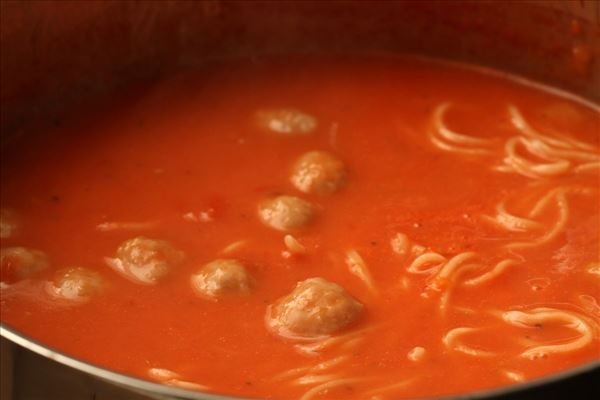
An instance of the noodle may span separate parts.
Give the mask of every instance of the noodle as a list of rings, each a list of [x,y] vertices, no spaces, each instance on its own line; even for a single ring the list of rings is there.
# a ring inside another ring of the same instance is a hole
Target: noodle
[[[476,256],[475,252],[465,252],[457,255],[452,258],[444,265],[442,267],[437,275],[434,279],[432,283],[428,287],[433,289],[439,291],[447,287],[449,282],[451,282],[453,277],[461,267],[464,262]]]
[[[477,286],[488,282],[492,280],[503,273],[507,268],[520,262],[512,259],[506,259],[496,264],[492,270],[485,273],[477,277],[468,280],[463,283],[463,285],[468,286]]]
[[[102,232],[107,232],[121,230],[144,230],[153,228],[157,225],[157,221],[150,221],[146,222],[107,222],[101,223],[96,226],[96,229]]]
[[[455,132],[447,128],[443,120],[444,116],[451,104],[449,103],[443,103],[434,110],[433,120],[434,118],[434,126],[440,136],[448,141],[456,144],[485,146],[490,144],[493,142],[488,139],[479,138]]]
[[[426,291],[422,292],[421,296],[427,298],[431,290],[438,292],[443,292],[440,299],[439,309],[443,314],[447,310],[451,291],[453,290],[455,281],[466,271],[480,267],[480,265],[474,264],[465,264],[463,263],[476,256],[475,252],[464,252],[455,256],[441,266],[437,274],[427,286]]]
[[[549,204],[553,201],[557,208],[559,215],[553,226],[545,232],[542,236],[530,241],[516,242],[504,246],[509,249],[526,248],[538,246],[549,242],[555,238],[564,228],[567,222],[569,215],[569,209],[567,200],[565,196],[567,192],[587,194],[590,190],[586,188],[572,188],[558,187],[547,192],[544,196],[539,199],[528,214],[529,219],[518,218],[522,220],[537,224],[537,222],[530,219],[539,217]],[[512,223],[508,223],[507,229],[513,228]],[[528,226],[534,226],[530,224]]]
[[[438,291],[443,291],[440,301],[439,308],[442,313],[445,313],[448,308],[449,300],[451,294],[454,289],[456,280],[464,273],[470,270],[481,267],[477,264],[465,264],[463,263],[471,258],[475,257],[475,253],[471,252],[465,252],[455,256],[444,265],[432,283],[428,287]]]
[[[600,277],[600,262],[598,261],[597,261],[589,264],[588,264],[586,268],[588,273],[595,275],[598,277]]]
[[[424,253],[426,249],[424,246],[416,244],[414,244],[411,249],[411,253],[416,256],[420,255]]]
[[[504,370],[502,372],[506,377],[515,382],[523,382],[525,379],[524,374],[520,372]]]
[[[198,383],[181,380],[181,376],[173,371],[167,369],[159,368],[150,368],[148,371],[148,375],[153,379],[165,385],[191,390],[201,391],[210,389],[209,387]]]
[[[178,374],[173,371],[167,369],[159,368],[150,368],[148,371],[149,376],[154,379],[163,381],[165,380],[176,379],[180,377]]]
[[[248,240],[240,240],[233,242],[228,245],[224,248],[221,251],[222,254],[229,254],[234,252],[247,245]]]
[[[576,173],[596,170],[600,165],[600,156],[594,146],[566,136],[552,137],[543,134],[535,130],[528,124],[515,106],[509,104],[509,113],[513,126],[523,134],[509,139],[505,144],[505,151],[507,156],[504,161],[515,172],[534,178],[552,177],[564,174],[571,170]],[[517,154],[516,147],[518,143],[522,144],[529,153],[550,162],[546,163],[537,163],[526,160]],[[575,165],[571,162],[584,162],[584,164]],[[505,172],[511,172],[511,169],[506,170],[496,169]]]
[[[298,378],[292,381],[292,384],[299,385],[310,385],[324,382],[331,381],[336,378],[339,378],[340,374],[332,374],[328,375],[306,375]]]
[[[564,228],[567,222],[569,214],[569,210],[567,201],[565,197],[564,190],[558,189],[551,192],[539,201],[530,213],[530,217],[536,217],[544,207],[539,205],[542,204],[545,206],[547,200],[549,201],[551,195],[555,198],[556,203],[559,213],[558,219],[551,228],[545,234],[538,238],[530,241],[522,242],[516,242],[506,245],[506,248],[511,249],[521,249],[539,246],[547,243],[554,239]]]
[[[340,379],[336,379],[322,384],[314,387],[309,390],[302,395],[299,400],[309,400],[313,398],[320,393],[341,386],[356,383],[364,380],[364,378],[344,378]]]
[[[501,226],[510,231],[517,232],[523,232],[535,229],[539,229],[543,225],[539,223],[530,219],[518,217],[507,212],[505,208],[504,203],[499,203],[496,208],[497,210],[497,215],[495,217],[483,216],[486,219]]]
[[[540,199],[536,203],[529,213],[529,217],[533,218],[539,216],[540,214],[545,208],[556,194],[560,192],[564,192],[566,188],[560,187],[550,191]]]
[[[442,340],[446,348],[464,353],[472,356],[479,357],[487,357],[494,356],[495,353],[487,351],[475,349],[469,346],[463,344],[459,342],[460,338],[465,335],[482,330],[479,328],[463,327],[459,327],[451,330],[446,333]]]
[[[305,254],[306,252],[306,248],[293,236],[289,234],[288,234],[284,236],[284,243],[288,250],[293,254]]]
[[[529,149],[527,140],[521,137],[512,137],[505,144],[505,149],[507,157],[504,161],[513,167],[519,172],[524,175],[535,178],[542,177],[554,177],[566,173],[572,165],[568,160],[560,159],[553,162],[545,163],[537,163],[529,161],[517,154],[516,146],[519,143],[523,144],[527,149]]]
[[[508,105],[511,124],[522,134],[507,139],[504,144],[505,157],[503,161],[504,165],[496,166],[492,169],[501,172],[514,172],[532,178],[549,178],[563,175],[570,172],[578,173],[594,171],[600,168],[600,157],[593,145],[565,136],[556,136],[552,137],[541,133],[532,128],[525,120],[515,105]],[[493,151],[489,147],[494,145],[494,140],[465,135],[451,130],[444,124],[444,116],[451,104],[446,101],[435,108],[432,118],[433,131],[428,134],[431,141],[437,148],[445,151],[470,155],[487,155]],[[535,162],[522,157],[517,150],[518,145],[523,146],[527,153],[548,162]]]
[[[376,293],[377,291],[374,284],[372,277],[368,268],[361,256],[354,250],[349,250],[346,254],[346,258],[345,260],[350,272],[357,277],[362,280],[371,292]]]
[[[307,374],[321,371],[321,372],[336,366],[340,364],[349,359],[350,355],[343,355],[327,360],[323,361],[313,366],[309,366],[294,368],[279,374],[274,377],[275,380],[279,380],[299,374],[306,373],[303,377],[299,378],[293,381],[302,384],[307,384],[299,382],[305,382],[309,379],[306,377],[310,376],[314,377],[319,375],[314,374],[310,375]],[[299,380],[302,378],[307,378],[304,380]]]
[[[580,333],[580,336],[564,344],[545,345],[535,346],[521,353],[522,357],[533,359],[542,358],[552,354],[557,354],[575,351],[589,345],[593,339],[593,331],[586,321],[575,313],[551,308],[536,308],[528,312],[516,311],[510,311],[503,313],[502,318],[508,323],[515,326],[529,328],[535,327],[538,324],[542,324],[554,322],[562,323],[567,327]]]
[[[599,155],[586,151],[577,150],[559,149],[554,148],[543,141],[538,139],[523,139],[527,150],[533,154],[541,158],[550,159],[568,158],[581,161],[597,161],[600,157]]]
[[[330,348],[339,344],[343,346],[352,342],[353,345],[358,343],[362,339],[361,335],[375,328],[371,327],[348,333],[347,334],[330,337],[308,344],[296,344],[294,347],[302,353],[313,356],[318,354],[319,352]]]
[[[600,306],[597,301],[593,296],[587,295],[579,295],[578,297],[580,302],[585,310],[591,314],[598,318],[600,318]]]
[[[275,380],[279,380],[304,373],[308,374],[321,371],[324,371],[340,364],[349,359],[350,355],[343,355],[327,360],[323,361],[313,366],[309,366],[294,368],[279,374],[274,377]],[[300,377],[295,381],[299,382]],[[310,375],[305,375],[302,377],[306,377]],[[313,374],[312,376],[318,376]]]
[[[599,170],[600,166],[600,156],[594,146],[566,136],[549,136],[541,133],[532,128],[525,120],[517,107],[509,104],[508,108],[511,123],[521,134],[508,138],[504,144],[505,157],[503,161],[504,165],[496,166],[492,169],[501,172],[513,172],[532,178],[550,178],[570,173],[582,173]],[[486,155],[491,153],[494,140],[465,135],[451,130],[444,124],[444,117],[451,104],[446,102],[437,106],[433,113],[432,120],[433,130],[428,134],[432,144],[441,150],[468,155]],[[540,162],[529,160],[519,154],[517,150],[519,144],[531,155],[546,161]]]
[[[207,386],[203,385],[193,382],[174,379],[175,380],[171,380],[164,382],[160,382],[166,385],[188,390],[201,391],[205,391],[209,389],[211,389]]]
[[[580,173],[584,172],[600,170],[600,162],[589,162],[591,163],[586,163],[575,167],[573,171],[576,173]]]
[[[451,152],[462,153],[469,155],[487,155],[491,153],[488,149],[467,148],[463,148],[445,143],[434,136],[430,135],[430,138],[433,144],[440,149]]]
[[[441,267],[447,260],[446,258],[437,253],[429,252],[431,253],[426,253],[419,256],[413,261],[407,269],[408,272],[415,274],[428,274],[437,272]]]
[[[301,374],[306,372],[310,370],[312,368],[309,366],[305,366],[303,367],[293,368],[276,375],[272,378],[275,380],[281,380],[292,376]]]
[[[451,104],[449,103],[442,103],[433,111],[433,124],[434,132],[429,135],[433,144],[440,149],[446,151],[471,155],[486,155],[492,152],[485,148],[493,143],[491,139],[484,139],[462,134],[451,130],[446,126],[443,120],[444,116]],[[437,133],[438,137],[434,136],[434,133]]]
[[[513,105],[509,105],[508,109],[509,111],[511,121],[514,126],[525,135],[534,138],[541,140],[553,146],[569,149],[576,148],[587,150],[594,150],[593,146],[569,137],[554,138],[540,133],[532,128],[525,120],[518,108]]]

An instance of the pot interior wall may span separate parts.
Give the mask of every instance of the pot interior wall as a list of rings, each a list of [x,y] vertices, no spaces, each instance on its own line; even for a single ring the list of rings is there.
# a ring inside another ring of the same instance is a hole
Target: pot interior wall
[[[0,125],[4,135],[37,116],[48,116],[66,112],[83,99],[108,93],[131,82],[156,76],[182,66],[222,57],[250,57],[268,54],[377,51],[420,54],[474,63],[511,72],[572,91],[594,100],[600,99],[600,65],[597,60],[600,52],[599,4],[593,0],[500,2],[483,0],[469,1],[285,1],[127,1],[86,2],[47,0],[16,1],[8,0],[0,3],[0,45],[2,49],[0,63]]]

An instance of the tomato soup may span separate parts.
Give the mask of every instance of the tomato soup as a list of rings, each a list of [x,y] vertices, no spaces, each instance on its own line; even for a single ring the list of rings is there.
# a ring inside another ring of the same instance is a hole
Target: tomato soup
[[[4,147],[1,172],[2,322],[67,354],[116,371],[186,389],[241,396],[283,399],[390,399],[463,393],[530,380],[600,358],[600,209],[600,115],[598,106],[492,72],[428,60],[383,56],[258,59],[187,70],[169,78],[132,89],[109,102],[82,109],[50,129],[31,129]]]

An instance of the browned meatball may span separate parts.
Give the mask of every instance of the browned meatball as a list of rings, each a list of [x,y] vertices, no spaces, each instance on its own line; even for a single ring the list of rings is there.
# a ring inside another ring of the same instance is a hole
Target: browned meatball
[[[218,259],[207,264],[191,277],[191,283],[196,292],[204,297],[211,298],[216,298],[229,295],[243,295],[249,293],[253,284],[253,279],[242,263],[236,260],[228,259]]]
[[[340,286],[321,278],[310,278],[297,284],[294,290],[289,294],[279,299],[267,309],[266,321],[269,329],[281,336],[292,338],[312,338],[331,334],[344,328],[356,320],[363,309],[363,305],[353,298]]]
[[[184,253],[174,248],[169,242],[162,240],[151,239],[144,237],[137,237],[128,240],[121,244],[117,250],[117,263],[113,266],[130,278],[138,282],[146,284],[153,284],[168,274],[171,268],[182,262],[184,258]]]
[[[332,154],[324,151],[310,151],[301,156],[296,162],[292,168],[291,183],[299,190],[307,194],[327,195],[331,194],[339,190],[346,183],[346,171],[344,163]]]
[[[40,251],[23,247],[9,247],[0,250],[1,281],[7,283],[12,283],[29,277],[39,271],[48,267],[49,263],[46,254]]]
[[[258,111],[256,115],[258,123],[263,129],[274,132],[283,136],[304,135],[311,133],[317,128],[317,118],[296,109],[288,108],[286,109],[266,109]]]
[[[103,285],[103,280],[97,272],[87,269],[79,267],[72,267],[57,272],[53,283],[51,287],[51,293],[56,296],[67,300],[80,301],[86,301],[91,297],[101,292]]]
[[[264,224],[278,230],[282,231],[297,230],[309,224],[313,218],[315,213],[312,204],[297,197],[291,196],[278,196],[278,197],[267,199],[260,203],[258,211],[259,217]]]

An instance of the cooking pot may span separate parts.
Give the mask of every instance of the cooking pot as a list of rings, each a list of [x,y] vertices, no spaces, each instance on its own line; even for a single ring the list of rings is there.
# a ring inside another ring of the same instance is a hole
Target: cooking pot
[[[2,147],[31,124],[50,124],[68,114],[73,107],[102,96],[108,96],[126,86],[165,75],[178,69],[226,58],[247,58],[294,53],[400,53],[441,58],[491,68],[575,94],[597,104],[600,98],[600,3],[594,0],[497,1],[489,0],[461,1],[236,1],[216,0],[194,1],[163,0],[131,1],[127,0],[103,1],[3,0],[0,4],[0,133]],[[20,346],[95,377],[156,399],[232,399],[225,396],[198,393],[165,386],[107,370],[53,349],[2,323],[0,335]],[[526,383],[454,397],[475,399],[560,398],[564,395],[577,396],[578,390],[587,398],[600,390],[597,377],[600,372],[600,360]]]

